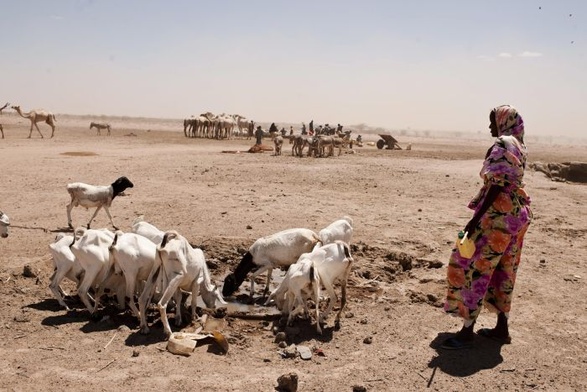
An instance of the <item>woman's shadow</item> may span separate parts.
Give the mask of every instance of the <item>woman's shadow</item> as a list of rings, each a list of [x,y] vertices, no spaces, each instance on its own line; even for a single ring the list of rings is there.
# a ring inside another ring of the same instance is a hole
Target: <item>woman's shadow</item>
[[[435,369],[438,368],[445,373],[457,377],[466,377],[485,369],[491,369],[503,362],[503,358],[500,353],[502,344],[493,340],[479,336],[475,336],[474,344],[471,348],[456,350],[447,350],[441,348],[442,343],[448,338],[454,336],[454,333],[438,333],[436,338],[430,343],[430,347],[436,350],[438,355],[432,358],[427,367]],[[433,381],[431,377],[430,383]]]

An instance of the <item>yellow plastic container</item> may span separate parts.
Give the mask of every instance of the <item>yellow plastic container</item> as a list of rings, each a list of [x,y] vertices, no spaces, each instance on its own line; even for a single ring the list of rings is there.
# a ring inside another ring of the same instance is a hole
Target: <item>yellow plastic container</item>
[[[460,254],[462,258],[470,259],[474,254],[476,249],[474,241],[470,239],[467,232],[460,231],[458,234],[457,247]]]

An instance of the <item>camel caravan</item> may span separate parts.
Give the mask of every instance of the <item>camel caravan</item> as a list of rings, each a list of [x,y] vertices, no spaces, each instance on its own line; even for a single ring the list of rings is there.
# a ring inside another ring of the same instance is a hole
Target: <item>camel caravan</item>
[[[185,137],[198,138],[223,139],[231,139],[237,137],[247,137],[247,140],[253,137],[254,122],[239,114],[235,114],[231,115],[224,113],[217,115],[210,112],[206,112],[197,116],[192,116],[184,120],[184,133]]]

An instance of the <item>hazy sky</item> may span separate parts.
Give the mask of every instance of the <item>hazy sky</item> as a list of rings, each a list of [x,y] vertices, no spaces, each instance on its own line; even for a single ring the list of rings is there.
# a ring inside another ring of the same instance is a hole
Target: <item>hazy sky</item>
[[[489,109],[506,102],[518,107],[527,125],[527,133],[584,136],[587,123],[587,1],[581,0],[420,0],[297,0],[167,1],[101,0],[0,0],[0,64],[0,101],[21,105],[23,109],[44,108],[59,113],[181,118],[207,111],[237,113],[262,122],[270,121],[356,124],[363,122],[373,126],[435,130],[487,131]]]

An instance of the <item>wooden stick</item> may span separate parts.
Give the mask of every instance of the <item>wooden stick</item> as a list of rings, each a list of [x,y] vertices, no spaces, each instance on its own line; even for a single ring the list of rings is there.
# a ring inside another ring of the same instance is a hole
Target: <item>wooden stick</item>
[[[107,364],[98,370],[96,371],[99,372],[104,369],[106,368],[116,361],[116,359],[111,360],[108,364]]]
[[[106,349],[112,342],[116,336],[118,332],[119,331],[116,331],[110,340],[103,348],[104,349]]]

